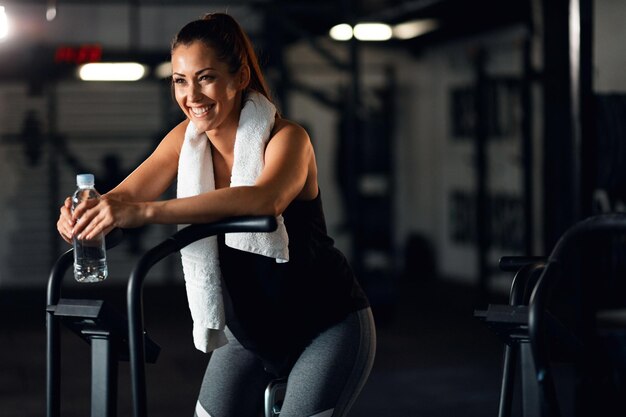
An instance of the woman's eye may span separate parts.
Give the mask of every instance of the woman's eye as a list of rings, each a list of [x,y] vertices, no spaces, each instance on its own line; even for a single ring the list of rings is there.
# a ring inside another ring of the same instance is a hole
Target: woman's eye
[[[173,83],[176,84],[183,84],[185,83],[185,79],[183,78],[173,78]]]
[[[203,75],[199,77],[200,82],[201,81],[211,81],[215,79],[215,77],[211,75]]]

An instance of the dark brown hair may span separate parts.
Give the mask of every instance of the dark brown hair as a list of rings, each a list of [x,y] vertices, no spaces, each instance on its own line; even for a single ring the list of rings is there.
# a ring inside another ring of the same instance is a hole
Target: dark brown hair
[[[200,41],[215,50],[217,57],[228,65],[231,74],[237,72],[244,65],[248,65],[250,69],[250,82],[247,89],[254,90],[264,95],[268,100],[272,101],[268,86],[261,71],[255,51],[249,38],[237,21],[227,14],[221,13],[207,13],[202,19],[193,21],[185,25],[177,34],[171,42],[171,53],[180,45],[189,45],[196,41]]]

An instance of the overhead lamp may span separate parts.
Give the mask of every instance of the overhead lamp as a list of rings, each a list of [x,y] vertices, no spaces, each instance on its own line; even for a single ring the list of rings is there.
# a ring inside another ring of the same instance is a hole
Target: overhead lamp
[[[355,25],[354,30],[354,35],[356,39],[363,41],[385,41],[391,39],[392,35],[392,30],[390,26],[386,24],[382,23],[360,23]]]
[[[336,25],[330,29],[329,34],[332,39],[339,41],[345,41],[350,40],[353,36],[353,31],[352,27],[348,24],[343,23]]]
[[[415,20],[397,24],[393,26],[392,31],[394,38],[400,39],[402,40],[411,39],[432,31],[439,27],[439,22],[434,19],[423,19],[421,20]]]
[[[8,17],[4,6],[0,6],[0,41],[4,40],[8,37],[9,33],[9,26]]]
[[[46,12],[46,19],[47,21],[51,21],[55,19],[57,15],[57,0],[48,0]]]
[[[156,66],[154,73],[155,76],[160,79],[164,79],[172,76],[172,66],[170,61],[165,61]]]
[[[385,41],[391,39],[392,35],[392,29],[388,24],[371,22],[369,23],[358,23],[353,28],[348,24],[339,24],[330,29],[329,35],[335,40],[344,41],[351,40],[353,36],[360,41]]]
[[[78,72],[79,78],[84,81],[136,81],[144,77],[147,71],[145,66],[141,64],[132,62],[124,62],[120,63],[90,63],[80,66]]]

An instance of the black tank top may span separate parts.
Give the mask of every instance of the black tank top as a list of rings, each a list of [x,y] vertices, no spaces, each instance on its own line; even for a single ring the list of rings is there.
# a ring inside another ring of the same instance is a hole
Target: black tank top
[[[293,201],[282,214],[289,237],[289,263],[276,263],[275,259],[230,248],[225,245],[223,235],[219,237],[220,264],[225,285],[225,300],[227,325],[241,344],[259,355],[270,371],[279,374],[289,368],[302,350],[319,332],[345,318],[349,313],[369,306],[368,300],[358,283],[344,255],[334,247],[334,242],[327,233],[320,192],[318,196],[310,201]]]

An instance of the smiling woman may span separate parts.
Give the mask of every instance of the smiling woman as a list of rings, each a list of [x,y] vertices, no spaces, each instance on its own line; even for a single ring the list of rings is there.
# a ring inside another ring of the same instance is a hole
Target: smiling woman
[[[334,241],[327,235],[313,146],[304,128],[280,116],[273,103],[251,43],[239,25],[230,15],[215,13],[185,25],[176,36],[171,47],[173,97],[187,118],[167,134],[153,153],[119,185],[96,202],[83,203],[70,212],[69,199],[62,208],[56,228],[67,241],[80,234],[86,238],[116,228],[138,227],[147,223],[174,224],[204,223],[235,216],[276,215],[278,229],[270,234],[231,234],[207,240],[181,250],[189,307],[194,324],[193,337],[196,348],[211,355],[196,407],[197,416],[225,416],[256,417],[262,408],[264,389],[272,379],[289,377],[280,417],[345,416],[369,376],[375,352],[375,328],[368,302],[343,254],[334,247]],[[157,199],[177,180],[177,199]]]
[[[227,116],[232,119],[230,124],[237,125],[238,113],[232,110],[236,103],[235,98],[241,91],[243,86],[247,85],[250,77],[249,67],[241,65],[237,72],[231,73],[227,64],[218,59],[215,50],[198,41],[187,45],[181,45],[175,48],[172,53],[172,62],[174,93],[177,102],[189,120],[193,122],[197,129],[207,132],[214,130],[224,123]]]

